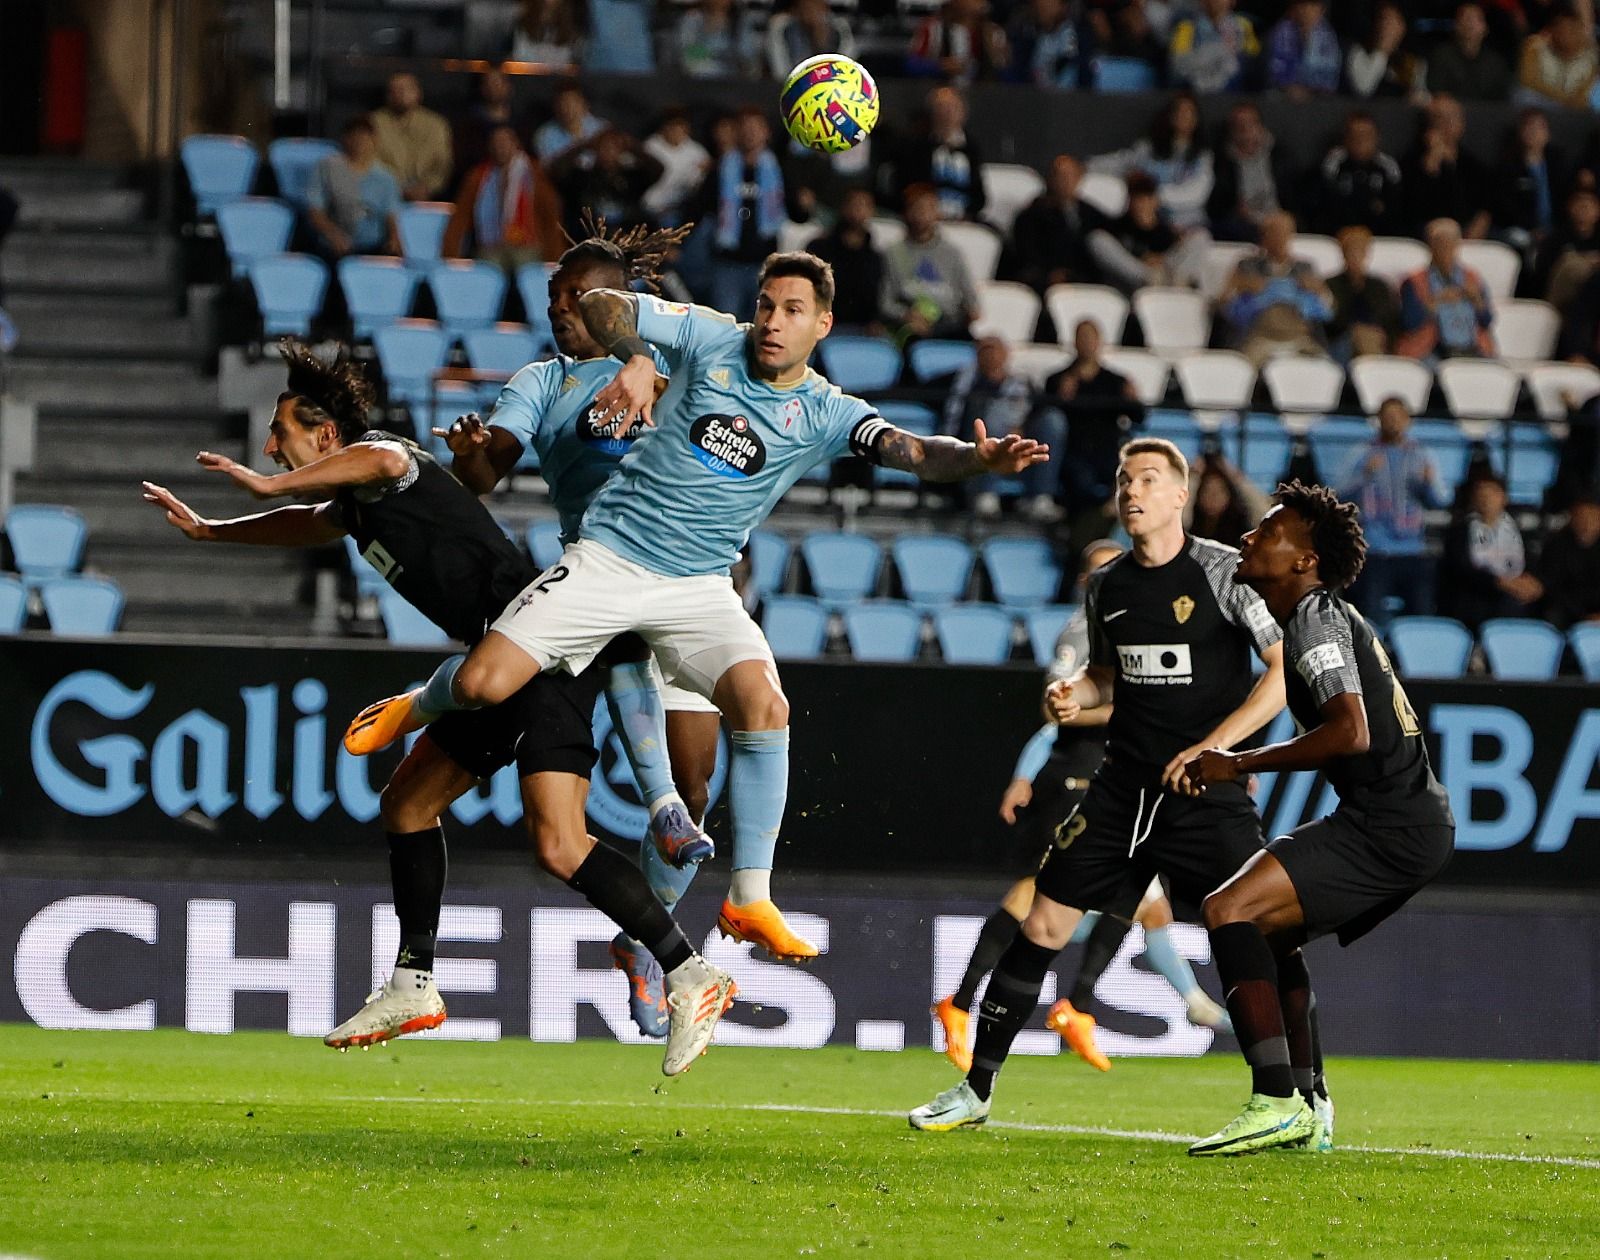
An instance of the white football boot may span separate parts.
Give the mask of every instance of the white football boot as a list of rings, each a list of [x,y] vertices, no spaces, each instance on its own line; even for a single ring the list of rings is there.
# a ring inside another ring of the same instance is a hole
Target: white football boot
[[[667,1003],[669,1010],[669,1031],[662,1068],[664,1076],[672,1077],[687,1071],[709,1046],[716,1024],[733,1003],[738,988],[731,975],[697,957],[679,970],[688,970],[681,983],[673,984],[670,976]]]
[[[442,1024],[446,1017],[446,1008],[431,973],[397,967],[384,985],[370,994],[361,1010],[327,1035],[324,1040],[326,1045],[343,1051],[353,1047],[366,1047],[402,1035],[433,1029]]]

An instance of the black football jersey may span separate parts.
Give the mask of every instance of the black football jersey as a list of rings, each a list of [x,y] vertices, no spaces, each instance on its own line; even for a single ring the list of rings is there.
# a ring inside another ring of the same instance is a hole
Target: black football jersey
[[[1252,656],[1280,641],[1282,632],[1259,596],[1236,580],[1238,550],[1207,540],[1190,538],[1175,558],[1160,567],[1139,566],[1131,551],[1107,563],[1089,576],[1085,602],[1090,634],[1090,663],[1115,670],[1113,709],[1107,732],[1108,761],[1115,767],[1160,771],[1173,756],[1206,738],[1219,722],[1242,703],[1254,685]]]
[[[538,576],[533,565],[513,544],[479,499],[418,445],[383,431],[370,431],[360,441],[398,444],[411,460],[407,474],[387,486],[341,490],[335,498],[344,523],[363,556],[400,595],[452,637],[471,645],[481,639],[496,617]]]
[[[1345,809],[1378,826],[1454,825],[1448,798],[1433,773],[1419,722],[1381,643],[1361,614],[1332,592],[1319,588],[1308,593],[1298,604],[1285,630],[1285,673],[1288,707],[1302,730],[1322,724],[1322,707],[1337,694],[1353,694],[1363,701],[1371,744],[1366,752],[1335,759],[1324,771]]]

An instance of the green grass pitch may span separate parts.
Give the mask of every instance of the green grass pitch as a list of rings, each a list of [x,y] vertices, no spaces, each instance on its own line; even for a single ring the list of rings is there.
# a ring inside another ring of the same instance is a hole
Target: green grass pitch
[[[525,1256],[550,1257],[1045,1256],[1501,1257],[1600,1256],[1600,1066],[1346,1059],[1330,1065],[1342,1149],[1330,1156],[1279,1154],[1232,1160],[1191,1161],[1178,1138],[1218,1128],[1243,1103],[1247,1079],[1235,1059],[1122,1060],[1105,1076],[1071,1058],[1015,1060],[1005,1073],[989,1127],[939,1136],[910,1132],[901,1114],[955,1079],[933,1052],[713,1050],[686,1078],[663,1082],[655,1049],[589,1042],[568,1046],[407,1041],[341,1056],[314,1042],[267,1034],[83,1033],[0,1026],[0,1257]]]

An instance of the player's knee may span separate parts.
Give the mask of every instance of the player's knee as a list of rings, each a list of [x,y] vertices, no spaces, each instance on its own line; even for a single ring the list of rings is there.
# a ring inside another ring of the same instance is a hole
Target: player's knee
[[[781,730],[789,725],[790,709],[786,698],[780,690],[772,688],[742,704],[743,713],[742,730]]]
[[[1229,888],[1210,893],[1203,901],[1201,907],[1203,923],[1208,930],[1214,930],[1227,924],[1240,921],[1240,901]]]
[[[429,813],[426,804],[412,800],[402,788],[391,782],[385,786],[380,795],[380,818],[386,831],[402,835],[425,830],[437,824],[437,815]]]
[[[486,664],[469,655],[457,671],[453,684],[453,692],[456,699],[466,707],[482,707],[496,704],[507,697],[496,669],[492,664]]]
[[[586,845],[566,829],[558,825],[541,821],[529,821],[528,831],[536,859],[542,870],[563,881],[568,881],[581,865],[586,852]]]

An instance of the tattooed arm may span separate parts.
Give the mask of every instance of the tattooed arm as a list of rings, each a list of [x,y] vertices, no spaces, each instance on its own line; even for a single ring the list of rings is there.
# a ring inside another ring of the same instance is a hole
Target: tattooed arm
[[[1034,464],[1048,461],[1048,446],[1012,433],[998,439],[989,437],[981,419],[974,423],[974,442],[939,436],[923,437],[886,424],[871,445],[872,458],[883,466],[907,471],[927,482],[952,482],[986,474],[1013,475]]]
[[[638,304],[635,295],[613,290],[595,289],[582,294],[579,299],[580,310],[589,333],[608,353],[623,361],[624,366],[615,378],[596,395],[592,409],[598,420],[613,415],[620,419],[618,433],[627,433],[638,425],[652,423],[651,410],[658,393],[656,366],[649,345],[639,334],[637,326]]]

